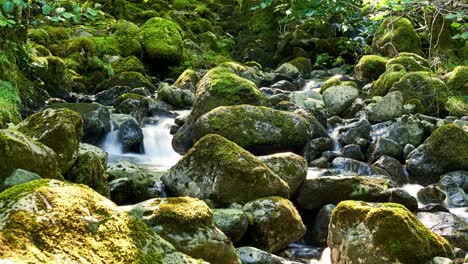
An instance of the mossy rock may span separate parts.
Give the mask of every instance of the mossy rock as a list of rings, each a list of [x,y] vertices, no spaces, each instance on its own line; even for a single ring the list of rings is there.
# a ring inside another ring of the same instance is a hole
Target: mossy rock
[[[355,68],[355,72],[357,79],[365,81],[372,81],[378,79],[380,75],[384,73],[386,68],[386,64],[389,58],[382,57],[377,55],[364,55],[359,61]]]
[[[45,46],[47,46],[47,45],[49,41],[49,35],[46,30],[45,30],[41,28],[32,28],[28,30],[28,36],[27,34],[28,39],[38,44]]]
[[[66,183],[55,180],[37,180],[10,188],[0,194],[0,215],[4,221],[0,229],[0,239],[2,246],[0,253],[0,259],[17,263],[48,263],[81,262],[85,261],[90,263],[113,262],[138,263],[199,263],[199,262],[179,252],[169,243],[156,234],[142,222],[130,216],[114,204],[91,189],[82,185]]]
[[[305,144],[312,138],[318,127],[311,123],[303,116],[290,112],[274,110],[270,108],[247,105],[240,105],[238,106],[231,106],[219,107],[209,112],[202,116],[194,123],[192,135],[194,142],[206,135],[211,133],[218,134],[234,142],[240,146],[256,154],[263,154],[275,151],[289,151],[300,152]]]
[[[416,54],[406,53],[400,53],[399,56],[388,60],[387,64],[387,68],[391,66],[392,65],[398,64],[403,66],[407,72],[428,71],[430,71],[429,67],[428,62],[418,55]]]
[[[193,105],[194,97],[193,93],[188,90],[184,90],[173,86],[170,86],[166,84],[162,84],[159,88],[158,93],[158,99],[162,100],[177,108],[185,108],[190,107]]]
[[[186,28],[192,32],[196,34],[201,34],[212,30],[212,25],[210,21],[206,19],[202,18],[199,18],[199,19],[187,23]]]
[[[213,220],[215,225],[225,234],[230,238],[233,243],[239,242],[246,232],[248,228],[249,220],[247,215],[242,210],[236,209],[213,209]]]
[[[195,92],[197,83],[199,80],[199,78],[197,74],[194,70],[188,69],[187,69],[178,77],[174,84],[175,87],[178,87],[185,90],[189,90],[193,92]]]
[[[243,207],[243,211],[249,216],[250,220],[249,227],[246,235],[248,240],[251,240],[251,245],[268,252],[276,252],[286,247],[291,243],[295,242],[301,238],[305,233],[306,229],[298,212],[292,203],[288,200],[281,197],[266,197],[249,202]]]
[[[87,57],[91,57],[95,55],[95,48],[93,40],[89,37],[78,37],[80,38],[75,38],[68,40],[67,45],[67,56],[76,52],[78,53],[82,53],[86,54]]]
[[[54,150],[57,155],[59,167],[62,173],[66,173],[73,164],[76,158],[76,154],[78,150],[79,144],[83,134],[83,121],[79,113],[68,109],[47,109],[43,111],[30,116],[17,126],[17,130],[28,136],[36,139],[40,142]]]
[[[112,88],[116,86],[126,86],[130,88],[138,88],[143,87],[147,89],[151,92],[156,91],[156,88],[149,79],[142,74],[138,72],[122,72],[122,73],[114,75],[97,85],[94,92],[100,92]]]
[[[468,116],[468,97],[466,96],[453,96],[449,97],[446,103],[446,108],[449,114],[450,115],[459,117]]]
[[[312,67],[311,60],[307,58],[303,57],[298,57],[286,63],[288,63],[292,65],[298,69],[300,74],[299,76],[303,78],[310,78],[310,74],[312,70]]]
[[[391,92],[396,91],[402,92],[403,98],[405,103],[412,99],[417,99],[423,104],[426,110],[426,114],[443,116],[445,113],[445,104],[448,98],[448,89],[444,82],[434,76],[429,72],[410,72],[403,76],[398,82],[394,83],[392,87],[389,91]]]
[[[342,76],[334,76],[325,81],[320,88],[320,93],[322,94],[329,88],[335,86],[351,86],[355,88],[358,88],[358,86],[356,82],[352,81],[343,81],[341,80]]]
[[[195,258],[203,259],[212,263],[230,263],[234,264],[238,263],[235,249],[232,244],[224,234],[214,226],[212,211],[204,202],[195,198],[185,197],[178,197],[176,198],[159,198],[151,199],[135,205],[125,207],[126,211],[142,220],[157,233],[172,244],[178,250]]]
[[[119,74],[125,72],[138,72],[144,74],[145,74],[145,69],[143,64],[137,57],[133,56],[129,56],[129,57],[124,58],[113,63],[112,66],[113,69],[115,74]]]
[[[410,178],[415,179],[421,182],[429,182],[433,183],[438,181],[440,175],[451,171],[462,170],[468,170],[468,150],[466,147],[468,143],[468,133],[458,126],[453,124],[447,124],[436,129],[426,141],[412,152],[409,155],[406,162]]]
[[[162,178],[163,181],[172,195],[196,197],[202,199],[209,199],[218,204],[229,204],[234,202],[243,203],[259,198],[269,196],[276,196],[289,197],[289,188],[286,183],[282,180],[264,164],[254,156],[234,143],[218,135],[210,134],[201,139],[184,155],[182,159],[167,172]],[[236,191],[240,189],[244,190],[242,192]]]
[[[37,174],[44,178],[63,179],[63,178],[58,167],[57,156],[53,150],[39,142],[26,136],[18,131],[5,129],[0,131],[0,154],[2,161],[0,164],[0,182],[11,175],[10,174],[17,169],[23,169]]]
[[[468,94],[468,66],[457,66],[452,72],[449,78],[448,77],[447,84],[448,88],[453,94],[458,95],[467,96]]]
[[[191,115],[195,121],[200,116],[219,106],[225,106],[242,104],[261,105],[265,105],[267,101],[266,97],[261,93],[254,83],[235,74],[227,68],[223,67],[217,67],[209,71],[198,83],[196,93],[196,97]]]
[[[331,249],[332,262],[339,263],[345,259],[350,263],[367,263],[371,264],[384,263],[424,263],[437,256],[452,258],[453,254],[450,244],[442,237],[434,233],[420,222],[413,213],[401,205],[392,203],[369,203],[358,201],[343,201],[333,211],[328,236],[328,245]],[[369,254],[370,250],[374,254]]]
[[[182,37],[180,31],[180,27],[175,23],[169,20],[157,17],[148,20],[141,26],[140,35],[146,56],[154,63],[166,63],[170,65],[177,65],[181,61],[183,49],[182,44]]]
[[[375,96],[385,96],[392,87],[394,83],[400,81],[403,76],[407,73],[404,67],[400,65],[396,64],[398,65],[390,65],[387,69],[387,71],[383,74],[373,83],[372,88],[369,94],[368,98],[371,98]]]
[[[372,48],[377,52],[386,57],[394,57],[401,52],[409,52],[418,54],[422,54],[421,47],[421,41],[410,20],[403,17],[393,17],[393,16],[385,19],[376,31],[372,44]]]

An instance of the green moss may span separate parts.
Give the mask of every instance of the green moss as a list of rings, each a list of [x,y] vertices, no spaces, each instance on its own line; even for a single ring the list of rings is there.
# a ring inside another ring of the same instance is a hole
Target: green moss
[[[174,86],[183,89],[192,90],[190,91],[194,92],[196,88],[196,85],[199,79],[198,76],[194,70],[188,69],[187,69],[178,77],[174,84]]]
[[[464,96],[468,95],[468,66],[457,66],[453,71],[447,81],[447,85],[450,91],[455,94]]]
[[[450,115],[459,117],[468,116],[468,97],[466,96],[453,96],[449,97],[446,104],[446,108],[449,114]]]
[[[138,37],[140,29],[133,23],[126,21],[119,21],[113,25],[112,29],[113,33],[113,37],[119,46],[120,54],[123,57],[127,57],[132,55],[137,56],[141,56],[142,46]]]
[[[87,37],[82,37],[78,38],[70,39],[67,43],[67,55],[74,53],[83,53],[90,57],[94,56],[95,52],[95,49],[94,44],[91,38]]]
[[[21,102],[21,101],[17,93],[15,88],[13,87],[12,83],[0,80],[0,128],[5,128],[7,123],[18,123],[22,120],[18,110],[18,106]]]
[[[388,59],[380,56],[374,55],[364,55],[359,61],[355,68],[356,77],[361,80],[370,81],[378,79],[381,74],[385,72],[385,66],[388,60]]]
[[[342,81],[340,80],[341,76],[335,76],[331,78],[324,82],[320,88],[320,93],[322,93],[322,94],[329,88],[333,86],[351,86],[355,88],[358,88],[358,86],[356,82],[352,81]]]
[[[462,169],[466,168],[466,162],[468,159],[468,150],[466,147],[468,144],[468,133],[463,130],[463,128],[453,124],[448,124],[440,127],[434,131],[428,139],[424,143],[427,147],[428,152],[433,154],[439,159],[447,159],[451,165],[450,170]]]
[[[143,24],[141,28],[140,35],[145,53],[149,59],[154,61],[165,62],[171,65],[177,64],[181,61],[183,49],[182,46],[182,37],[179,31],[180,29],[176,23],[159,17],[151,18]]]
[[[392,65],[398,64],[403,66],[407,72],[426,71],[430,71],[430,70],[427,65],[427,61],[423,60],[417,60],[412,56],[402,56],[400,53],[400,56],[388,60],[387,64],[387,68],[391,66]],[[414,54],[414,56],[421,57],[415,54]]]
[[[298,57],[288,62],[289,63],[296,67],[300,71],[302,76],[305,78],[309,77],[312,69],[311,60],[307,58],[302,57]]]
[[[212,26],[210,21],[206,19],[202,18],[199,18],[199,19],[187,23],[186,28],[187,26],[187,29],[196,34],[200,34],[212,30]]]
[[[432,76],[430,72],[411,72],[403,76],[398,82],[394,83],[390,91],[401,91],[403,96],[404,102],[406,102],[412,99],[417,99],[423,104],[426,109],[426,114],[435,115],[445,115],[445,104],[448,98],[448,89],[444,82],[437,78]]]
[[[105,37],[96,37],[92,38],[92,40],[96,50],[96,55],[102,57],[105,55],[119,55],[121,52],[118,46],[116,39],[111,36],[107,36]]]
[[[149,79],[139,72],[124,72],[111,76],[110,78],[102,82],[95,87],[95,92],[98,92],[109,89],[116,86],[127,86],[131,88],[138,88],[142,87],[147,88],[151,92],[155,92],[156,88]]]
[[[449,243],[445,239],[429,230],[407,209],[403,206],[398,204],[388,203],[379,204],[375,203],[368,203],[356,201],[345,201],[338,204],[332,214],[332,221],[330,226],[338,232],[345,228],[354,228],[360,224],[364,224],[367,229],[372,233],[372,241],[369,243],[375,243],[375,247],[380,251],[375,253],[381,255],[382,259],[387,258],[392,262],[411,263],[423,263],[431,260],[434,256],[453,257],[452,249]],[[367,254],[368,252],[361,251],[359,255]],[[357,252],[348,252],[349,255]]]
[[[113,63],[112,66],[115,73],[118,74],[124,72],[139,72],[143,74],[145,73],[145,69],[143,64],[137,57],[133,56],[130,56]]]
[[[172,3],[173,7],[178,10],[185,9],[189,8],[191,5],[189,1],[187,0],[173,0]]]
[[[139,100],[141,100],[145,98],[144,96],[138,94],[132,93],[125,93],[121,95],[117,98],[115,105],[117,106],[121,104],[123,102],[128,99]]]
[[[40,28],[38,29],[33,28],[28,30],[28,39],[38,44],[46,46],[48,44],[49,40],[49,35],[46,30]]]
[[[393,57],[402,52],[409,52],[418,54],[422,54],[421,47],[421,41],[412,24],[408,19],[401,17],[387,17],[382,23],[375,33],[372,45],[373,50],[385,56]]]
[[[390,90],[394,83],[398,82],[406,73],[404,67],[398,64],[394,64],[396,65],[389,65],[389,66],[386,72],[379,77],[373,84],[372,89],[370,93],[368,98],[371,98],[375,96],[385,96],[389,90]]]

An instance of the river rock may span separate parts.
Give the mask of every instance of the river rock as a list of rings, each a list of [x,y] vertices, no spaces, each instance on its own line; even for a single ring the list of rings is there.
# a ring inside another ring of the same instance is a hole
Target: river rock
[[[248,214],[251,220],[246,236],[251,245],[268,252],[276,252],[288,246],[289,244],[298,240],[305,234],[306,229],[297,210],[290,201],[281,197],[268,197],[255,200],[244,205],[243,211]]]
[[[134,88],[144,87],[151,92],[156,91],[156,88],[147,77],[142,74],[138,72],[123,72],[118,74],[117,74],[110,77],[97,85],[94,92],[97,93],[113,88],[117,86],[125,86],[130,88],[130,90]]]
[[[460,248],[464,249],[468,248],[468,223],[466,220],[459,217],[449,212],[418,212],[416,216],[425,226],[446,239],[453,245]]]
[[[273,89],[279,89],[285,91],[294,91],[298,90],[297,86],[294,84],[286,80],[282,80],[275,83],[270,87]]]
[[[248,215],[241,210],[235,209],[213,209],[213,220],[215,225],[234,243],[238,242],[243,237],[247,230],[249,223]]]
[[[50,107],[55,109],[60,108],[66,108],[78,112],[83,120],[83,133],[82,142],[88,143],[96,145],[100,143],[107,133],[110,132],[111,127],[110,122],[110,114],[109,110],[105,107],[99,104],[93,103],[60,103],[56,104],[52,104]]]
[[[368,203],[360,201],[344,201],[339,204],[333,212],[329,230],[328,245],[331,249],[331,255],[332,263],[424,263],[437,256],[448,257],[453,257],[452,247],[445,239],[426,228],[408,209],[401,205],[390,203],[385,204],[377,203]]]
[[[355,88],[351,86],[333,86],[329,88],[322,94],[324,103],[330,115],[339,115],[345,111],[354,101],[359,95],[359,91]]]
[[[213,224],[213,215],[211,209],[202,201],[194,198],[186,197],[179,197],[175,198],[157,198],[148,200],[135,205],[123,207],[124,210],[141,219],[158,234],[172,244],[178,250],[197,259],[203,259],[214,264],[234,264],[239,263],[237,257],[235,249],[230,240]]]
[[[402,157],[403,148],[396,142],[390,139],[385,138],[381,137],[377,137],[373,142],[370,147],[368,152],[369,160],[370,163],[374,162],[384,155],[392,157],[398,159]]]
[[[2,249],[0,253],[0,259],[8,263],[78,263],[83,262],[94,263],[113,262],[136,263],[151,263],[155,262],[170,263],[199,263],[193,259],[177,251],[174,247],[155,233],[139,220],[133,218],[114,204],[91,189],[81,185],[66,183],[55,180],[37,180],[10,188],[0,194],[0,217],[5,220],[0,228],[0,239],[2,243]]]
[[[449,174],[447,174],[442,177],[438,184],[446,193],[448,197],[448,203],[450,206],[457,207],[467,207],[468,205],[468,196],[463,189],[459,186],[459,182],[457,182],[455,178]]]
[[[35,173],[34,173],[21,169],[17,169],[13,171],[13,173],[2,182],[0,182],[0,192],[6,189],[13,187],[13,186],[21,184],[35,180],[41,179],[43,178]]]
[[[114,107],[116,113],[124,114],[133,116],[137,120],[140,122],[146,117],[148,116],[150,111],[149,106],[151,99],[138,94],[131,93],[127,93],[122,95],[118,98]]]
[[[53,150],[39,142],[26,136],[18,131],[5,129],[0,131],[0,155],[1,159],[0,166],[0,181],[4,180],[8,177],[17,169],[21,169],[38,174],[41,178],[63,179],[59,169],[58,169],[57,156]]]
[[[336,206],[336,205],[332,204],[328,204],[320,208],[320,209],[317,214],[313,225],[311,233],[312,237],[312,242],[313,244],[318,246],[322,246],[322,247],[327,245],[328,229],[331,218],[332,213]]]
[[[417,210],[418,208],[418,200],[405,190],[406,189],[400,188],[394,188],[390,190],[391,194],[390,195],[389,202],[393,203],[397,203],[402,205],[406,207],[409,210],[413,212]]]
[[[30,116],[17,126],[17,130],[51,148],[57,155],[57,159],[60,170],[62,173],[66,173],[73,164],[75,160],[81,138],[83,134],[83,121],[81,117],[77,112],[67,109],[48,109]]]
[[[309,163],[316,159],[320,157],[323,152],[326,151],[330,150],[332,147],[332,141],[330,138],[324,137],[320,137],[307,142],[307,143],[304,148],[303,155]]]
[[[164,84],[159,87],[157,94],[158,94],[158,99],[162,100],[168,103],[177,108],[183,108],[190,107],[193,105],[194,97],[193,93],[189,90],[186,90],[165,84]]]
[[[289,188],[285,182],[269,168],[254,156],[236,144],[218,135],[210,134],[201,139],[183,156],[181,160],[168,171],[162,178],[163,181],[168,190],[172,195],[196,197],[202,199],[209,199],[218,204],[228,204],[236,202],[243,203],[259,198],[269,196],[275,196],[289,197]]]
[[[384,176],[388,176],[388,174],[385,170],[375,167],[364,162],[362,162],[348,158],[338,157],[333,160],[331,167],[340,174],[352,174],[362,176],[376,176],[380,175]]]
[[[385,156],[380,157],[376,162],[371,165],[385,170],[389,175],[392,181],[398,186],[403,186],[403,185],[408,183],[408,179],[404,172],[403,167],[403,165],[397,160],[396,159],[389,156],[383,155]]]
[[[302,157],[293,153],[278,153],[271,155],[266,156],[262,156],[256,157],[266,165],[283,180],[287,183],[290,189],[290,194],[292,198],[296,194],[307,175],[307,161]]]
[[[454,171],[443,175],[441,178],[444,179],[453,180],[453,181],[457,186],[461,188],[466,192],[468,192],[468,171]]]
[[[343,157],[346,158],[353,159],[359,161],[364,161],[365,159],[360,146],[355,144],[350,144],[343,147],[342,152]]]
[[[196,71],[195,71],[191,69],[187,69],[180,75],[174,83],[174,86],[182,89],[187,90],[194,92],[195,92],[197,82],[199,81],[199,77]]]
[[[282,111],[274,110],[270,108],[245,105],[239,106],[233,106],[219,107],[200,117],[193,126],[193,140],[195,141],[207,134],[212,133],[218,134],[234,142],[240,146],[256,154],[262,154],[274,152],[291,151],[300,153],[305,144],[314,137],[314,135],[324,128],[310,114],[307,118],[298,114]],[[308,118],[315,120],[314,123],[309,122]]]
[[[236,249],[243,264],[299,264],[295,262],[292,262],[288,260],[267,252],[254,247],[240,247]]]
[[[130,92],[131,88],[127,86],[115,86],[108,89],[102,91],[96,94],[95,97],[97,103],[107,106],[114,106],[116,103],[118,98],[122,95]]]
[[[367,147],[370,142],[370,134],[372,127],[368,120],[364,119],[361,119],[338,128],[339,136],[339,141],[344,144],[356,144],[364,148],[368,148]]]
[[[124,153],[129,152],[140,153],[144,153],[144,142],[143,144],[144,137],[143,132],[135,118],[128,118],[120,124],[118,134],[119,141],[122,143],[122,150]]]
[[[419,119],[415,116],[406,116],[397,119],[397,122],[393,123],[387,130],[387,134],[386,138],[394,141],[398,143],[402,147],[408,144],[412,144],[413,146],[417,146],[423,141],[425,137],[425,133],[424,128]]]
[[[375,123],[388,121],[400,117],[403,113],[403,98],[401,92],[397,91],[389,93],[375,103],[368,105],[365,109],[369,121]]]
[[[444,201],[446,197],[445,193],[436,186],[432,185],[423,188],[417,192],[417,197],[420,202],[425,205],[425,204],[436,203],[442,204]]]
[[[321,177],[306,179],[300,190],[296,201],[299,208],[303,209],[312,210],[319,209],[325,205],[330,204],[337,204],[342,201],[347,200],[360,200],[372,202],[387,202],[390,195],[386,181],[381,179],[359,176],[323,176]]]
[[[468,133],[458,126],[452,124],[448,124],[440,127],[434,131],[428,139],[424,143],[409,154],[406,162],[408,171],[412,180],[422,183],[433,183],[437,182],[440,176],[445,173],[458,170],[468,170],[468,147]]]

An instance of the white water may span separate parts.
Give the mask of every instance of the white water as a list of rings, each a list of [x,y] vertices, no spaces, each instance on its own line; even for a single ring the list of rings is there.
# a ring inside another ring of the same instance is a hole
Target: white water
[[[109,155],[109,163],[114,163],[123,160],[127,160],[137,164],[160,168],[169,168],[178,162],[181,157],[179,154],[174,151],[171,144],[173,136],[169,133],[171,127],[174,123],[175,118],[164,117],[160,117],[156,124],[148,124],[142,127],[144,138],[144,146],[145,154],[128,153],[122,153],[122,146],[118,139],[118,130],[112,130],[106,137],[102,147]]]

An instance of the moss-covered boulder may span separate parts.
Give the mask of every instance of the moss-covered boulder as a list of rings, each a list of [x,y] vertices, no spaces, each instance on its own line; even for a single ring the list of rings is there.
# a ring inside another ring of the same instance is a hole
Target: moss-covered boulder
[[[138,218],[140,218],[158,234],[176,247],[176,249],[197,259],[203,259],[214,264],[237,264],[238,262],[236,253],[231,241],[214,225],[212,211],[204,202],[195,198],[185,197],[178,197],[176,198],[159,198],[151,199],[135,205],[124,207],[125,210]]]
[[[320,87],[320,94],[322,94],[329,88],[335,86],[351,86],[357,88],[358,88],[357,82],[348,80],[349,81],[344,81],[345,77],[341,75],[337,75],[335,76],[334,76],[325,81]]]
[[[164,175],[162,179],[171,195],[196,197],[202,199],[209,199],[218,204],[229,204],[234,202],[243,203],[259,198],[269,196],[276,196],[289,197],[289,188],[285,182],[264,164],[254,156],[234,143],[218,135],[210,134],[201,139],[185,154],[183,158]],[[241,193],[237,190],[243,190]]]
[[[360,80],[367,81],[372,81],[378,79],[381,74],[385,72],[387,60],[388,62],[388,58],[387,58],[376,55],[364,55],[359,61],[357,65],[355,66],[355,70],[356,78]]]
[[[57,159],[60,170],[62,173],[66,173],[73,164],[75,160],[81,138],[83,134],[83,122],[81,116],[77,112],[67,109],[47,109],[43,111],[30,116],[18,125],[17,128],[19,131],[51,148],[57,155]]]
[[[210,70],[198,83],[196,91],[196,98],[191,115],[194,121],[203,114],[219,106],[225,106],[242,104],[259,105],[265,105],[267,101],[266,97],[261,93],[254,83],[237,75],[231,70],[225,67],[219,67]]]
[[[425,142],[408,155],[406,163],[410,178],[422,183],[434,183],[438,181],[440,176],[447,172],[459,170],[468,170],[468,150],[466,147],[468,143],[468,133],[458,126],[453,124],[448,124],[442,126],[435,130]]]
[[[112,63],[112,67],[114,71],[115,74],[119,74],[125,72],[138,72],[143,74],[145,73],[145,69],[143,64],[137,57],[133,56],[129,56],[129,57],[124,58]]]
[[[386,57],[394,57],[400,52],[409,52],[418,54],[422,54],[421,47],[421,41],[410,20],[402,17],[389,17],[384,20],[375,33],[372,46],[375,51]]]
[[[151,92],[156,91],[156,88],[149,79],[142,74],[138,72],[122,72],[122,73],[114,75],[97,85],[95,89],[95,93],[101,92],[112,88],[116,86],[126,86],[130,88],[138,88],[143,87],[147,89]]]
[[[328,236],[328,245],[331,250],[332,263],[367,263],[371,264],[384,263],[424,263],[437,256],[453,258],[452,248],[449,243],[443,238],[424,226],[411,212],[402,205],[391,203],[369,203],[358,201],[343,201],[333,210]]]
[[[194,97],[193,93],[189,90],[179,88],[165,84],[161,84],[158,90],[158,99],[162,100],[177,108],[188,108],[192,106],[193,105]]]
[[[0,192],[4,190],[20,184],[26,183],[31,181],[36,180],[42,179],[42,177],[35,173],[31,172],[21,169],[14,170],[12,174],[2,181],[0,181]]]
[[[390,196],[390,192],[387,187],[388,184],[386,180],[379,179],[362,176],[324,176],[322,177],[306,179],[300,189],[297,199],[297,205],[302,209],[313,210],[317,210],[328,204],[337,204],[342,201],[352,199],[373,202],[386,202]]]
[[[191,69],[187,69],[178,77],[174,84],[175,87],[178,87],[185,90],[189,90],[193,92],[195,92],[197,83],[199,81],[199,77],[195,71]]]
[[[199,118],[194,124],[192,136],[195,141],[206,135],[211,133],[218,134],[234,142],[240,146],[254,153],[258,154],[267,153],[273,150],[300,152],[305,144],[313,138],[315,132],[319,130],[318,123],[312,124],[303,116],[290,112],[274,110],[270,108],[247,105],[240,105],[238,106],[227,106],[219,107],[207,113]]]
[[[368,97],[370,98],[374,96],[385,96],[390,89],[392,88],[393,84],[399,81],[407,73],[405,69],[402,65],[397,64],[395,65],[391,65],[385,69],[388,69],[373,83]]]
[[[0,130],[0,155],[2,162],[0,162],[0,179],[4,180],[5,178],[9,177],[12,172],[17,169],[22,169],[39,174],[42,178],[63,179],[63,178],[58,167],[57,156],[54,151],[40,142],[26,136],[18,131],[4,129],[6,130]]]
[[[450,96],[447,101],[446,104],[446,111],[447,109],[449,115],[459,117],[468,116],[468,97],[466,96]]]
[[[307,161],[303,157],[293,153],[288,152],[286,153],[280,153],[264,156],[257,157],[264,163],[283,180],[289,184],[291,197],[293,197],[297,192],[305,179],[307,175]]]
[[[403,113],[403,97],[400,91],[396,91],[387,94],[382,98],[375,102],[370,104],[365,107],[365,111],[367,115],[369,121],[375,123],[388,121],[400,117]]]
[[[275,71],[276,73],[287,76],[291,78],[310,78],[311,74],[311,67],[312,69],[311,61],[310,59],[303,57],[299,57],[294,59],[279,66]]]
[[[156,234],[141,221],[133,218],[114,204],[94,191],[82,185],[69,184],[55,180],[38,180],[19,185],[0,193],[0,215],[2,219],[2,224],[0,228],[0,245],[1,243],[0,259],[8,262],[19,263],[55,263],[78,262],[96,263],[109,262],[142,263],[199,263],[193,259],[179,252],[169,243]]]
[[[328,113],[331,115],[339,115],[343,113],[347,108],[351,106],[351,105],[359,95],[359,90],[351,86],[333,86],[324,91],[323,96],[323,100]]]
[[[401,52],[403,53],[399,53],[397,57],[391,59],[387,61],[386,68],[388,69],[393,65],[400,65],[404,67],[407,72],[426,71],[430,71],[428,61],[422,57],[416,54],[412,53],[411,53]]]
[[[237,209],[213,209],[213,219],[214,223],[226,236],[230,238],[233,243],[239,242],[244,235],[248,229],[249,221],[248,215],[241,210]]]
[[[145,53],[149,60],[156,64],[167,64],[171,65],[178,64],[182,57],[183,48],[182,45],[182,37],[180,31],[180,27],[176,23],[166,19],[157,17],[148,20],[140,27],[140,35]]]
[[[82,145],[81,142],[76,161],[65,176],[66,179],[72,182],[86,185],[102,195],[109,198],[110,194],[109,187],[107,181],[106,167],[107,163],[107,153],[103,150],[95,146],[83,143]]]
[[[462,95],[466,96],[468,93],[468,66],[458,66],[452,71],[450,76],[447,81],[447,85],[449,90],[456,95]]]
[[[298,212],[292,203],[288,200],[281,197],[268,197],[255,200],[244,205],[243,210],[245,212],[249,215],[250,221],[249,228],[245,239],[251,245],[269,252],[276,252],[287,247],[290,243],[295,242],[301,238],[305,233],[306,229]]]
[[[396,91],[402,92],[404,104],[415,99],[420,101],[425,108],[425,113],[431,115],[445,115],[445,104],[448,98],[448,89],[444,82],[434,76],[429,72],[410,72],[403,76],[398,82],[394,83],[392,87],[389,91],[391,92]]]

